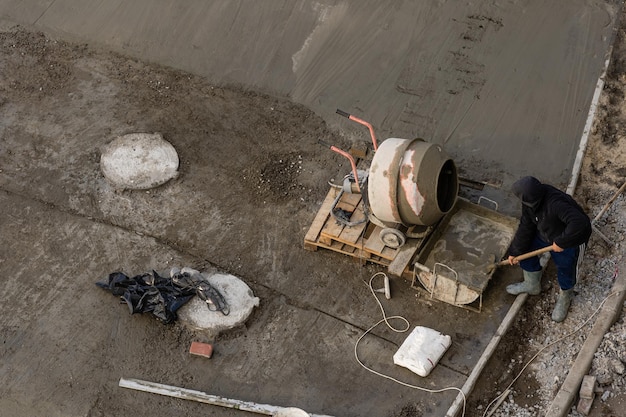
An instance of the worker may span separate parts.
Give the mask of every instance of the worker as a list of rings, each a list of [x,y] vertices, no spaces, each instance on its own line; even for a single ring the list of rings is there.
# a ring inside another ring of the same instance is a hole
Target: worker
[[[508,260],[511,265],[519,263],[523,271],[524,281],[507,286],[507,292],[514,295],[525,293],[536,295],[541,292],[541,278],[543,268],[538,255],[518,262],[514,257],[551,245],[550,254],[557,268],[557,276],[560,292],[551,319],[559,323],[566,318],[573,296],[573,289],[577,281],[578,269],[592,230],[590,218],[571,196],[548,184],[542,184],[536,177],[528,176],[515,181],[511,190],[522,201],[522,212],[519,225],[508,251]]]

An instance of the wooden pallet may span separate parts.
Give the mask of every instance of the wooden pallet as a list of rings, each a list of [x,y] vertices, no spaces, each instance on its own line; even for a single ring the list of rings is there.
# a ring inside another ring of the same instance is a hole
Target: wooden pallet
[[[367,221],[354,226],[347,226],[338,222],[331,213],[332,206],[340,190],[331,188],[319,210],[304,239],[304,249],[315,251],[319,248],[328,249],[357,258],[363,262],[370,262],[388,267],[389,274],[396,276],[413,277],[409,266],[422,244],[423,239],[407,239],[406,243],[400,248],[395,249],[387,246],[380,240],[379,235],[381,228]],[[347,213],[351,213],[350,222],[354,223],[365,218],[362,199],[360,194],[343,193],[336,206],[337,209],[342,209]]]

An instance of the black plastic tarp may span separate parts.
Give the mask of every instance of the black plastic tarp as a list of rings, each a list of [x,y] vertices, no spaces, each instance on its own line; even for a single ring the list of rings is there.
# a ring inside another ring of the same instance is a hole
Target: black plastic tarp
[[[176,311],[194,296],[198,295],[206,302],[210,310],[220,311],[224,314],[228,314],[228,309],[222,295],[205,280],[200,275],[192,276],[186,273],[177,273],[171,277],[162,277],[155,271],[130,277],[120,271],[109,274],[107,282],[96,282],[97,286],[109,290],[112,294],[120,297],[128,306],[131,314],[138,313],[151,313],[165,323],[169,323],[177,319]]]

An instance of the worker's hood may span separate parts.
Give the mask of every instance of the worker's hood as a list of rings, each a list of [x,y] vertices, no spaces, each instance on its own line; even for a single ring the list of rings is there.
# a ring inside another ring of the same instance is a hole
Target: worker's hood
[[[523,204],[532,208],[536,208],[544,197],[545,193],[545,188],[539,180],[532,176],[528,176],[520,179],[513,184],[512,189],[513,193],[521,200]]]

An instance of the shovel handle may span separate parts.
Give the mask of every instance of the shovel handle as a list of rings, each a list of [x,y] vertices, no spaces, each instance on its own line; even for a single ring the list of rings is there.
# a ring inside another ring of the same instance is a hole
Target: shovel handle
[[[514,257],[515,260],[520,261],[526,259],[548,252],[552,250],[552,245],[542,248]],[[509,261],[508,260],[504,260],[498,263],[499,266],[509,265]]]

